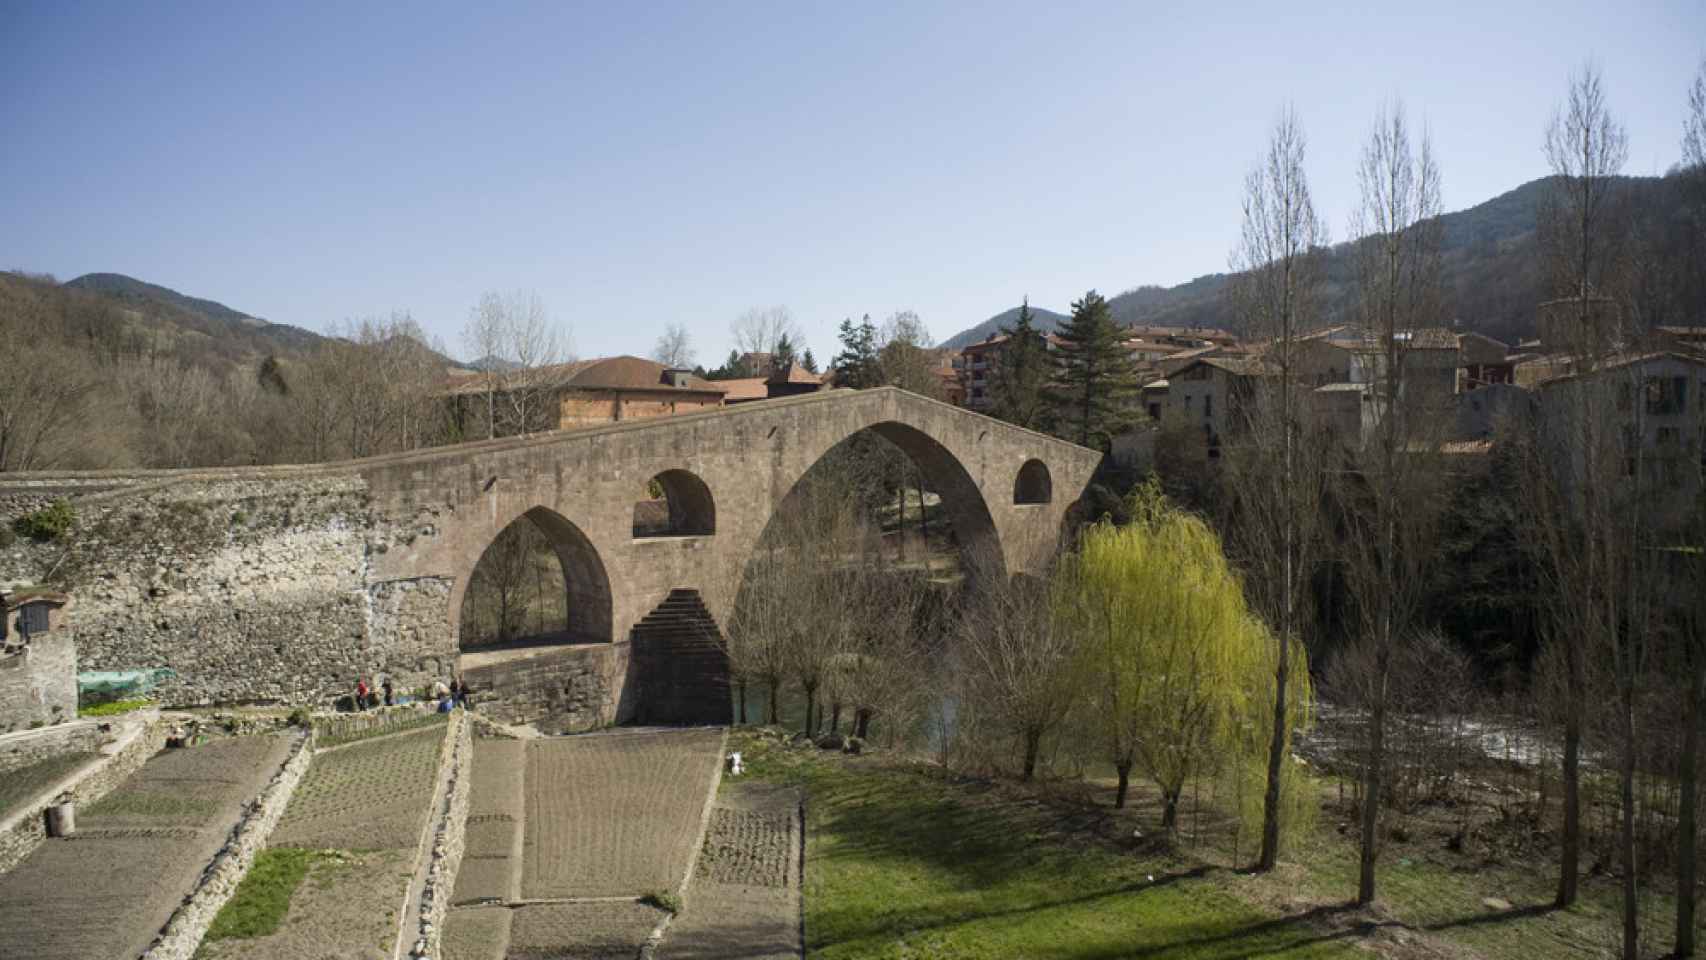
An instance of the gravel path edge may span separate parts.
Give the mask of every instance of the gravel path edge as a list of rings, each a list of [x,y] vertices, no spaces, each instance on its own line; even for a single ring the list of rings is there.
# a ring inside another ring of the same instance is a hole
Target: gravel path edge
[[[309,765],[312,755],[312,732],[302,732],[282,765],[256,799],[250,803],[224,845],[204,870],[194,889],[173,914],[152,945],[142,954],[142,960],[188,960],[196,951],[218,912],[230,899],[280,819]]]

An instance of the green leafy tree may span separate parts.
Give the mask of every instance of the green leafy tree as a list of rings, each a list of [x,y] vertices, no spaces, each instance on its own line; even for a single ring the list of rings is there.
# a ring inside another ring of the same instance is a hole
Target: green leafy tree
[[[1238,758],[1236,765],[1261,770],[1262,751],[1241,749],[1244,731],[1263,726],[1273,647],[1265,626],[1247,607],[1239,576],[1226,559],[1218,536],[1204,519],[1170,505],[1153,479],[1133,493],[1131,523],[1119,527],[1106,520],[1089,527],[1059,575],[1066,586],[1056,592],[1057,615],[1074,623],[1082,666],[1079,674],[1095,700],[1091,721],[1120,778],[1115,807],[1124,807],[1131,771],[1137,767],[1157,785],[1163,797],[1162,828],[1173,830],[1184,785],[1228,756]],[[1308,709],[1307,671],[1296,671],[1289,708],[1296,713]]]
[[[1072,305],[1072,318],[1057,332],[1058,346],[1055,354],[1054,381],[1045,393],[1054,412],[1056,434],[1079,444],[1107,449],[1112,437],[1121,432],[1135,416],[1134,398],[1139,386],[1135,364],[1123,344],[1127,333],[1115,323],[1106,300],[1093,290]]]
[[[999,334],[1009,339],[998,355],[991,386],[993,416],[1019,426],[1035,430],[1048,430],[1052,411],[1046,392],[1054,369],[1045,337],[1034,325],[1027,297],[1013,326],[1000,328]]]
[[[838,336],[843,348],[831,361],[838,385],[858,389],[865,389],[881,385],[883,381],[876,327],[867,313],[857,325],[849,317],[840,324]]]

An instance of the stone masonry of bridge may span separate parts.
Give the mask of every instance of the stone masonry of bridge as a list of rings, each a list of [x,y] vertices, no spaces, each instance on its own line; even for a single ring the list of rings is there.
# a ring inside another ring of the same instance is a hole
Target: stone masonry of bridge
[[[1034,569],[1052,555],[1067,511],[1085,490],[1101,454],[892,388],[834,391],[705,413],[472,443],[334,464],[118,473],[41,473],[0,475],[0,523],[65,496],[78,513],[72,533],[48,544],[19,541],[0,550],[0,581],[53,585],[75,596],[68,622],[81,670],[173,669],[160,696],[175,703],[323,700],[349,691],[357,674],[392,673],[405,688],[455,671],[461,596],[482,553],[504,527],[525,514],[552,541],[563,564],[574,644],[543,652],[580,687],[559,691],[573,725],[593,727],[636,716],[630,632],[675,591],[694,591],[716,623],[726,622],[747,559],[772,515],[803,474],[832,448],[861,430],[874,430],[907,451],[939,494],[960,542],[1011,574]],[[690,473],[710,493],[695,533],[634,538],[633,510],[649,479],[671,471]]]

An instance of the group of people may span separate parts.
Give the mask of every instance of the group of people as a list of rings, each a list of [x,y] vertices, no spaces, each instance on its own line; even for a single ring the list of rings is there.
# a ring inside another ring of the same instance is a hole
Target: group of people
[[[370,685],[366,677],[358,677],[354,690],[353,699],[354,709],[359,711],[384,706],[392,706],[398,702],[391,677],[385,676],[376,688]],[[456,707],[470,709],[470,689],[466,681],[459,677],[453,677],[448,687],[442,680],[435,680],[430,689],[431,698],[440,712],[447,712]]]

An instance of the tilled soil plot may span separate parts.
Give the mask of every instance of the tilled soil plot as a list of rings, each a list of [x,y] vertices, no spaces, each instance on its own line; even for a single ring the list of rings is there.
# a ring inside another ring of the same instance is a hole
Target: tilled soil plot
[[[800,937],[799,792],[793,789],[749,781],[725,783],[712,814],[703,849],[681,913],[671,925],[658,955],[663,960],[786,960],[804,955]]]
[[[270,845],[325,849],[364,850],[414,848],[419,841],[436,779],[445,728],[436,727],[359,742],[316,754],[270,841]]]
[[[700,830],[705,800],[721,761],[722,732],[711,728],[653,732],[613,733],[531,741],[527,743],[525,848],[521,890],[524,899],[638,895],[676,888],[685,876]]]
[[[371,739],[317,753],[270,840],[270,845],[347,851],[335,859],[318,862],[291,898],[287,914],[276,932],[260,938],[227,939],[203,945],[206,960],[289,960],[306,957],[346,960],[385,960],[392,952],[400,910],[436,784],[440,751],[447,728],[439,726]]]
[[[476,739],[473,746],[471,778],[473,783],[466,823],[464,853],[458,872],[452,902],[457,904],[486,899],[506,901],[520,897],[520,831],[524,810],[524,778],[526,767],[526,742],[512,740]]]
[[[511,924],[514,911],[507,907],[461,907],[452,909],[447,917],[442,939],[442,949],[445,960],[504,960],[509,946]]]
[[[514,910],[506,960],[633,960],[663,916],[662,910],[634,902],[594,902],[588,903],[530,905]]]
[[[167,750],[157,755],[100,802],[78,813],[78,832],[71,838],[46,840],[13,870],[0,877],[0,955],[46,960],[106,960],[140,955],[191,889],[238,819],[244,803],[256,797],[282,764],[292,740],[286,735],[226,738],[196,747]]]
[[[404,888],[412,873],[414,854],[412,849],[337,854],[334,858],[316,861],[300,886],[293,892],[285,919],[274,934],[253,939],[231,938],[204,942],[196,954],[197,960],[381,960],[391,958]]]

